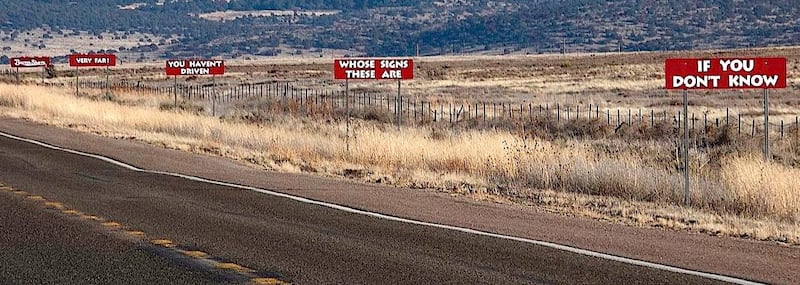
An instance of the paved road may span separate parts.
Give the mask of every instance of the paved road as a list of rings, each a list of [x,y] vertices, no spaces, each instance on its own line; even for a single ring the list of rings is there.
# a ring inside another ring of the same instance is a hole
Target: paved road
[[[191,265],[186,258],[181,258],[168,254],[159,254],[154,247],[142,245],[127,239],[117,237],[90,224],[71,219],[52,211],[44,210],[34,202],[27,201],[26,197],[0,192],[0,271],[0,284],[218,284],[222,283],[231,284],[241,283],[242,278],[216,270],[208,270]]]
[[[0,138],[0,182],[87,213],[91,213],[144,232],[150,237],[171,240],[185,248],[201,250],[209,254],[297,284],[475,284],[570,284],[574,283],[599,284],[619,283],[632,284],[706,284],[715,282],[706,279],[575,254],[531,244],[385,220],[335,210],[244,190],[190,181],[176,177],[135,172],[99,160],[53,150],[6,138]],[[31,213],[28,224],[44,225],[52,219]],[[123,149],[110,156],[126,156],[135,161],[139,155]],[[97,244],[76,244],[74,249],[96,249]],[[141,156],[147,156],[159,150],[145,146]],[[97,232],[83,232],[72,236],[97,236]],[[171,260],[152,250],[153,258]],[[332,187],[340,187],[342,182],[328,181]],[[540,228],[542,232],[558,231],[550,228]],[[200,269],[199,276],[211,274]],[[225,168],[206,171],[225,172]],[[187,160],[197,159],[186,155]]]

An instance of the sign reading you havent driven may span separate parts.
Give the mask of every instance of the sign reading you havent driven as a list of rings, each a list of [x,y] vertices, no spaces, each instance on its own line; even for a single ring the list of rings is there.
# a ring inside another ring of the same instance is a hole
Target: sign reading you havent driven
[[[716,59],[667,59],[665,63],[666,88],[687,90],[694,89],[770,89],[787,88],[786,58],[718,58]]]
[[[168,76],[191,75],[221,75],[225,73],[225,67],[224,60],[168,60],[166,63],[166,73]]]

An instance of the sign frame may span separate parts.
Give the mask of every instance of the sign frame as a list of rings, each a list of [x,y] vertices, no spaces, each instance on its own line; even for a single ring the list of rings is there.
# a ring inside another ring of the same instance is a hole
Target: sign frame
[[[684,133],[683,154],[684,188],[684,202],[686,206],[690,205],[689,157],[688,102],[688,94],[689,90],[763,89],[764,127],[764,161],[770,161],[769,146],[769,89],[787,89],[787,59],[779,57],[734,57],[732,58],[667,58],[664,63],[665,81],[665,87],[666,91],[677,90],[682,90],[683,96],[683,123]]]
[[[167,77],[173,76],[174,80],[173,88],[174,98],[174,106],[177,110],[178,103],[178,99],[177,76],[191,76],[212,75],[212,85],[216,88],[216,83],[215,79],[217,75],[224,75],[226,71],[225,60],[219,59],[170,59],[165,62],[165,73]],[[215,88],[212,88],[212,94],[211,98],[212,104],[212,116],[215,116],[216,104],[216,95]],[[192,69],[193,70],[192,74],[186,74],[185,70]]]
[[[43,68],[42,73],[42,81],[44,84],[46,69],[53,65],[50,57],[44,56],[22,56],[18,57],[10,58],[10,66],[15,69],[16,84],[19,85],[21,80],[19,70],[21,68],[35,68],[39,67]],[[33,65],[22,64],[20,63],[24,61],[33,62]]]
[[[116,54],[110,53],[95,53],[87,54],[75,53],[69,55],[69,67],[75,67],[76,87],[76,96],[79,96],[79,67],[105,67],[106,79],[106,92],[110,94],[110,66],[117,66],[117,58]],[[106,59],[102,61],[99,59]]]
[[[346,132],[346,150],[349,154],[350,146],[350,107],[349,80],[397,80],[397,94],[395,104],[396,119],[398,130],[401,126],[402,122],[402,107],[401,82],[405,80],[413,80],[415,68],[414,58],[387,57],[383,58],[346,58],[334,58],[332,71],[334,80],[345,80]]]

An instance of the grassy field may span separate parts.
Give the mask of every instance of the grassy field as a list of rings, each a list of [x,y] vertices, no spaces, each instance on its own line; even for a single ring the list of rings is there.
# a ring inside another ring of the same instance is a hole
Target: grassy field
[[[116,137],[131,138],[166,147],[233,158],[275,171],[301,172],[416,188],[433,188],[499,202],[530,204],[566,214],[588,216],[629,224],[694,230],[716,234],[800,243],[800,169],[784,161],[765,163],[759,157],[758,140],[728,136],[723,131],[716,134],[719,142],[713,149],[692,152],[692,205],[688,209],[680,206],[683,200],[680,174],[674,155],[675,146],[671,140],[640,135],[648,130],[635,130],[625,136],[583,136],[557,135],[576,128],[589,128],[598,133],[608,132],[607,127],[593,126],[591,121],[554,122],[550,121],[530,122],[537,126],[548,125],[548,131],[530,127],[521,133],[514,128],[445,128],[430,126],[394,128],[375,121],[355,120],[348,149],[344,123],[339,120],[318,120],[283,116],[277,113],[233,108],[221,117],[205,116],[201,112],[171,111],[169,98],[120,93],[110,94],[89,93],[76,97],[70,89],[27,86],[0,85],[0,112],[3,116],[21,118]],[[776,151],[788,156],[800,157],[800,137],[776,142]],[[204,109],[192,102],[183,102],[187,110]],[[261,109],[270,110],[271,102],[262,102]]]

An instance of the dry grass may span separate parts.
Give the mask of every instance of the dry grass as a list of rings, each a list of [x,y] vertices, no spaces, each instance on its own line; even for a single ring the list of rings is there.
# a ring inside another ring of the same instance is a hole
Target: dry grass
[[[359,120],[354,123],[350,149],[347,153],[345,127],[341,122],[323,122],[275,116],[258,124],[203,116],[187,111],[163,111],[161,100],[141,97],[135,94],[116,94],[112,96],[89,95],[76,99],[70,91],[41,87],[0,85],[0,109],[4,116],[25,118],[61,126],[81,125],[84,129],[114,137],[135,137],[140,140],[173,148],[215,154],[238,159],[278,171],[311,172],[403,186],[465,190],[469,193],[493,193],[506,197],[522,197],[530,203],[529,189],[553,189],[563,194],[602,200],[612,196],[615,201],[626,201],[625,211],[588,211],[581,215],[632,218],[633,213],[650,217],[665,216],[664,211],[675,217],[670,223],[685,225],[673,228],[690,228],[732,235],[743,232],[758,232],[771,238],[784,238],[793,243],[800,243],[800,180],[800,170],[772,163],[762,163],[744,153],[725,155],[721,167],[715,168],[702,153],[693,153],[693,211],[676,206],[682,201],[681,180],[677,170],[669,164],[671,145],[651,141],[625,141],[615,138],[596,140],[528,137],[523,139],[507,130],[464,130],[446,131],[424,127],[395,129],[382,124]],[[723,222],[696,221],[711,216]],[[653,157],[667,157],[666,162]]]

